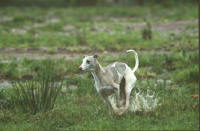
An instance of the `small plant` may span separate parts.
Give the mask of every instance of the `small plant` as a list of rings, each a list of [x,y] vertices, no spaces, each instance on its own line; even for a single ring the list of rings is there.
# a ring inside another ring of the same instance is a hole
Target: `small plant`
[[[77,41],[79,45],[86,45],[87,43],[86,37],[86,33],[85,30],[83,30],[77,29],[76,32],[75,36]]]
[[[5,99],[4,90],[0,88],[0,109],[4,108],[5,103]]]
[[[47,52],[50,54],[55,54],[56,53],[55,49],[51,48],[50,49],[49,48]]]
[[[6,110],[14,108],[13,107],[12,101],[11,101],[9,96],[8,95],[7,91],[2,87],[0,87],[0,110],[3,110],[1,111]]]
[[[144,40],[151,40],[152,38],[152,28],[150,22],[149,22],[145,20],[146,25],[145,26],[143,30],[142,31],[142,36]]]
[[[23,82],[15,82],[14,81],[13,86],[15,90],[15,95],[13,98],[13,100],[16,106],[23,110],[25,112],[29,112],[33,114],[38,113],[36,112],[42,111],[44,112],[53,108],[57,97],[62,88],[62,82],[59,82],[55,81],[56,74],[54,73],[56,72],[55,67],[55,63],[49,60],[45,60],[41,63],[41,67],[37,77],[33,80],[27,80]]]
[[[3,63],[0,64],[0,72],[1,74],[0,75],[6,78],[16,78],[17,76],[17,66],[18,66],[16,62],[14,60],[13,62]]]

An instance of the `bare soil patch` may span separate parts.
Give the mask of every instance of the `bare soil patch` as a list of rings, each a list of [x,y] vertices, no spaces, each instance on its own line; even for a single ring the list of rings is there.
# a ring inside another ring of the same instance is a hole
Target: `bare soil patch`
[[[103,55],[101,54],[112,56],[117,56],[122,54],[125,53],[125,50],[119,51],[108,49],[105,51],[100,51],[88,46],[83,46],[82,45],[81,50],[74,50],[74,47],[61,48],[57,48],[53,49],[53,52],[48,51],[51,49],[44,47],[46,48],[0,48],[0,56],[4,56],[2,58],[6,60],[14,56],[15,57],[18,59],[24,58],[24,57],[32,59],[41,59],[50,58],[54,59],[63,58],[67,60],[77,59],[78,58],[84,55],[88,54],[96,54]],[[195,20],[187,20],[168,22],[160,23],[156,24],[152,24],[152,28],[153,30],[157,30],[165,32],[170,31],[175,31],[173,32],[179,31],[179,32],[183,29],[188,25],[194,24],[198,24],[198,20],[197,19]],[[171,51],[164,49],[148,50],[140,49],[142,50],[137,50],[139,54],[143,54],[147,53],[150,54],[154,53],[159,54],[166,54],[171,53]],[[121,23],[124,24],[125,28],[132,29],[142,29],[145,25],[145,23],[132,24],[128,23],[129,24]],[[56,19],[54,20],[53,18],[53,22],[58,20]]]
[[[117,56],[125,54],[126,52],[125,50],[119,51],[110,50],[100,51],[96,51],[91,48],[86,49],[88,50],[76,51],[71,51],[70,49],[66,48],[57,48],[54,53],[50,53],[48,52],[48,48],[24,48],[20,49],[14,48],[0,48],[0,56],[2,56],[1,60],[9,60],[9,59],[13,57],[19,59],[25,58],[34,59],[43,59],[47,58],[56,59],[63,58],[66,60],[78,59],[79,58],[85,55],[91,55],[95,54],[113,56]],[[138,53],[141,54],[147,54],[145,53],[152,54],[166,54],[171,53],[170,51],[162,50],[138,50]],[[3,61],[1,61],[2,64]]]
[[[152,23],[152,28],[153,30],[164,31],[173,31],[177,30],[181,31],[181,29],[183,29],[188,25],[194,24],[198,24],[198,20],[196,19],[194,20],[189,20],[173,21],[153,24]],[[125,24],[126,28],[131,29],[141,29],[145,27],[145,22],[140,23],[132,24],[128,23],[130,24]]]

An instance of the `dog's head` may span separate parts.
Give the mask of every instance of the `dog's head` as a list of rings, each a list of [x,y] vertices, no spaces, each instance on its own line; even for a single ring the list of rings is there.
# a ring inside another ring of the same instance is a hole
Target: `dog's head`
[[[82,63],[79,68],[79,69],[83,71],[94,71],[96,69],[97,61],[97,57],[99,56],[96,55],[92,55],[94,56],[84,56],[83,61],[82,59]]]

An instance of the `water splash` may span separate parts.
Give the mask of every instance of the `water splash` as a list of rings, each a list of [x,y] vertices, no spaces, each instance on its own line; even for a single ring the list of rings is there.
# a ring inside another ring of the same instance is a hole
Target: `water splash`
[[[141,111],[150,111],[157,107],[159,104],[159,98],[155,95],[155,91],[152,95],[150,95],[150,91],[148,89],[146,93],[145,92],[141,92],[139,89],[139,92],[134,91],[134,93],[133,91],[134,96],[132,96],[130,102],[129,111],[134,111],[132,112]]]
[[[129,109],[127,109],[131,112],[142,111],[146,111],[144,112],[150,111],[156,108],[159,104],[159,98],[155,95],[155,91],[152,95],[148,89],[147,92],[142,92],[142,91],[138,89],[140,91],[133,90],[130,100],[130,102]],[[116,98],[115,94],[111,96],[109,96],[109,99],[114,109],[117,109],[116,104]]]

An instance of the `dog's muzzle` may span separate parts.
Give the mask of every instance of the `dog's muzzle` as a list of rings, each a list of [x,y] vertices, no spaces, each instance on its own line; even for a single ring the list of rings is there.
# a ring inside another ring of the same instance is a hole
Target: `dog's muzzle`
[[[82,71],[83,71],[82,67],[80,65],[79,70]]]

